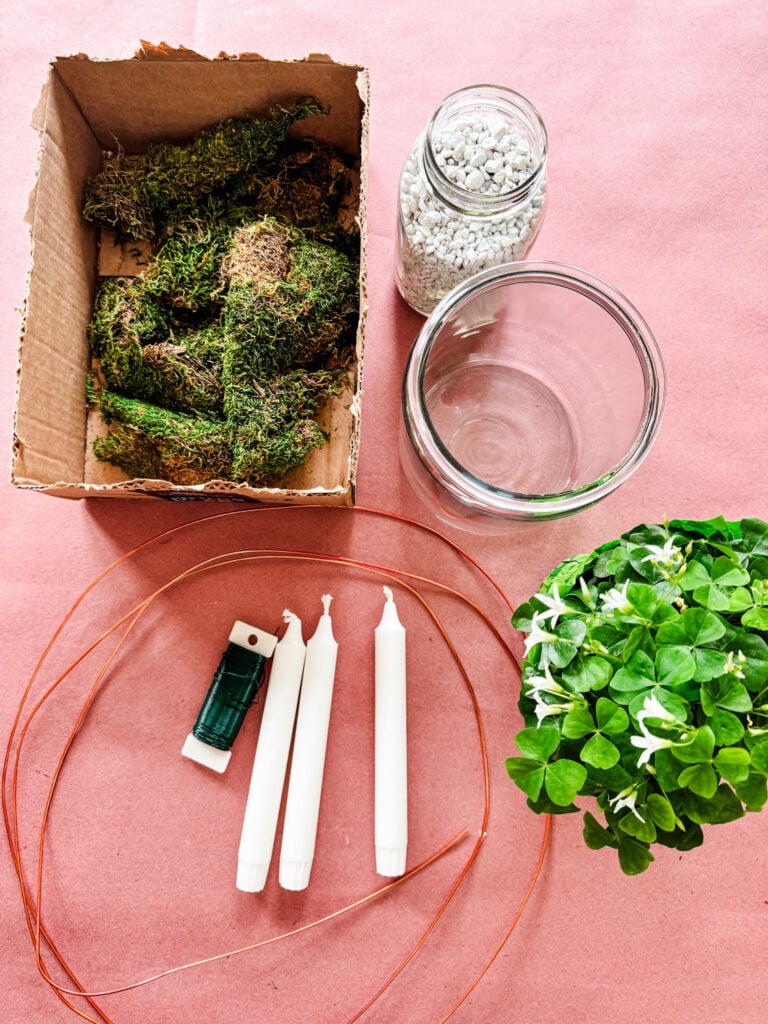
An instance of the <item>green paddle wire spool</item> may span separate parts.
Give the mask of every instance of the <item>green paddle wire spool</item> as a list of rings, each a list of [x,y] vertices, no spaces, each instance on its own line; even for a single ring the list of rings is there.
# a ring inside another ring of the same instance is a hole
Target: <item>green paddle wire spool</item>
[[[254,702],[263,682],[266,656],[244,648],[231,641],[226,648],[191,733],[199,740],[221,750],[229,750],[238,734],[248,710]]]

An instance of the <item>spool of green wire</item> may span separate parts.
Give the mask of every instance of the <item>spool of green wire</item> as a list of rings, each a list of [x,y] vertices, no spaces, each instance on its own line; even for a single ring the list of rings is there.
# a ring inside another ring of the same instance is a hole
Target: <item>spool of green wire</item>
[[[232,745],[238,734],[246,714],[262,684],[266,659],[272,655],[277,641],[277,637],[238,620],[231,630],[228,644],[214,676],[193,728],[182,749],[182,754],[218,772],[224,772],[229,761]]]

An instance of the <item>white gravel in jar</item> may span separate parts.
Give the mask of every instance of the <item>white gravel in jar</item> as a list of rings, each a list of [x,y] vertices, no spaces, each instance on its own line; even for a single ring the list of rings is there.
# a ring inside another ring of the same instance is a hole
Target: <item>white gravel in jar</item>
[[[477,215],[456,210],[446,205],[428,188],[419,171],[417,142],[407,159],[400,181],[400,202],[402,226],[400,288],[407,302],[427,314],[444,294],[465,278],[488,267],[523,256],[537,231],[544,207],[545,183],[524,204],[494,215]],[[432,147],[437,165],[448,180],[475,196],[503,197],[524,183],[535,169],[535,157],[525,137],[506,121],[484,118],[457,121],[433,136]]]

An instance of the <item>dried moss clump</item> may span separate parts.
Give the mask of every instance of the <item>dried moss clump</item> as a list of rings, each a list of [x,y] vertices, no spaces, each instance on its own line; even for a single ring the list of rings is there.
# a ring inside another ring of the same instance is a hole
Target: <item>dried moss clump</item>
[[[272,172],[264,177],[254,176],[250,191],[254,198],[255,208],[263,215],[276,217],[299,227],[310,237],[346,251],[351,251],[350,243],[354,243],[354,236],[340,223],[339,214],[350,188],[349,169],[346,163],[334,149],[312,140],[296,142],[289,141],[283,154]]]
[[[231,248],[223,263],[222,269],[229,285],[224,303],[224,327],[240,361],[246,353],[251,363],[251,371],[261,377],[271,377],[295,366],[313,367],[342,359],[342,348],[348,347],[357,312],[357,267],[349,257],[329,246],[308,240],[302,233],[271,218],[235,231]]]
[[[348,187],[347,164],[333,149],[313,142],[286,142],[285,133],[295,119],[319,112],[315,103],[307,102],[264,123],[228,121],[202,134],[186,147],[158,144],[142,158],[120,157],[86,188],[85,217],[96,218],[135,238],[138,233],[154,238],[155,251],[141,277],[104,279],[97,296],[90,331],[91,348],[99,361],[104,392],[90,391],[89,400],[97,403],[112,432],[94,443],[95,456],[120,466],[130,476],[190,485],[218,478],[269,484],[303,463],[310,452],[326,440],[315,418],[324,402],[344,389],[353,357],[358,310],[358,241],[339,224],[338,213]],[[213,161],[207,170],[182,165]]]
[[[345,382],[344,372],[323,370],[311,372],[296,370],[269,381],[260,382],[256,379],[243,397],[244,403],[229,420],[233,430],[233,480],[265,479],[282,476],[303,463],[312,451],[324,443],[325,437],[314,419],[321,403],[331,395],[339,393]]]
[[[189,208],[214,191],[225,191],[231,199],[249,192],[252,175],[276,161],[289,129],[298,120],[322,113],[315,100],[307,99],[286,110],[275,111],[267,118],[228,119],[202,132],[190,143],[177,144],[162,142],[150,146],[144,155],[121,154],[107,164],[102,172],[86,183],[83,212],[86,220],[112,226],[123,236],[138,240],[155,238],[159,224],[174,207],[181,205]]]
[[[179,485],[192,486],[218,478],[227,480],[232,478],[231,432],[225,423],[179,413],[105,391],[100,395],[100,408],[105,422],[113,426],[109,435],[94,442],[94,455],[120,467],[133,479],[163,479]]]

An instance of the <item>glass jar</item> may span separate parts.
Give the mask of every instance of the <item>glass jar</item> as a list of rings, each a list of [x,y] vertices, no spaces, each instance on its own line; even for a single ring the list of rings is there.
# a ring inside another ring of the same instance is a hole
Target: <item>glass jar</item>
[[[662,358],[650,328],[630,302],[611,285],[577,268],[555,263],[522,261],[491,268],[460,284],[435,307],[417,336],[404,373],[401,460],[404,473],[418,495],[444,523],[479,532],[498,532],[515,520],[547,520],[579,512],[614,492],[641,464],[650,451],[660,426],[665,396],[665,374]]]
[[[451,94],[440,104],[408,155],[400,177],[398,203],[398,248],[396,260],[396,284],[405,301],[420,314],[428,315],[440,299],[464,279],[487,268],[525,257],[538,232],[544,214],[546,187],[547,135],[543,120],[530,102],[518,93],[497,85],[474,85]]]

